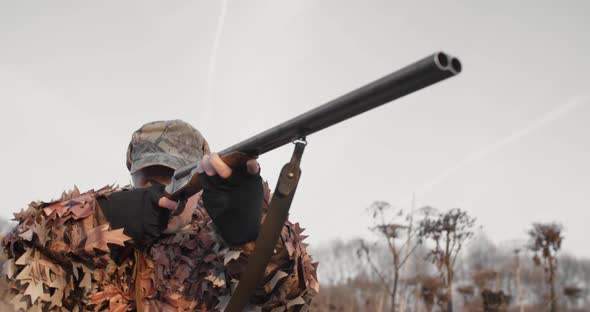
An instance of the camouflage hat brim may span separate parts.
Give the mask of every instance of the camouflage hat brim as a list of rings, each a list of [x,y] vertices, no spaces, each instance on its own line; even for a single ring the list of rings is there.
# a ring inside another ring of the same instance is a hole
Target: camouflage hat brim
[[[160,153],[149,153],[147,154],[143,154],[140,159],[135,160],[131,165],[130,172],[132,174],[142,169],[150,166],[154,166],[158,165],[167,167],[175,170],[181,167],[188,165],[187,162],[177,157],[168,154]]]
[[[167,167],[176,170],[191,163],[199,161],[201,157],[209,152],[209,148],[207,142],[204,138],[201,133],[189,124],[181,120],[169,120],[165,121],[156,121],[145,124],[139,129],[133,133],[131,140],[128,146],[126,162],[127,167],[132,174],[145,167],[158,165]]]

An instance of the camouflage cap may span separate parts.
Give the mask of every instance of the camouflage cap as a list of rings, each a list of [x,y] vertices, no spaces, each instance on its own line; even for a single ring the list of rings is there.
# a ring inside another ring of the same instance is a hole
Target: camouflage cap
[[[159,165],[171,168],[175,170],[179,168],[199,160],[207,153],[209,153],[209,147],[207,142],[198,130],[182,120],[169,120],[167,121],[156,121],[145,124],[139,129],[133,133],[127,152],[127,167],[132,174],[141,169],[150,166]]]

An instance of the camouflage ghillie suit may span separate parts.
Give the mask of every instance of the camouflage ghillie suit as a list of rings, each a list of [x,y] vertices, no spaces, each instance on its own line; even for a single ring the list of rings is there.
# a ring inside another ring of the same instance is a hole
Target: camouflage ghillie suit
[[[59,201],[31,203],[27,210],[14,215],[19,225],[3,239],[3,256],[8,259],[3,266],[3,272],[9,283],[9,293],[6,298],[16,310],[35,311],[218,311],[223,310],[238,282],[254,244],[250,243],[237,247],[228,247],[217,234],[204,208],[197,207],[189,228],[182,233],[164,236],[146,248],[138,248],[131,243],[130,238],[123,234],[123,229],[111,230],[95,200],[118,190],[112,187],[105,187],[99,190],[81,194],[76,190],[63,195]],[[277,243],[275,253],[251,302],[251,310],[266,311],[309,311],[309,302],[318,291],[316,267],[307,253],[299,225],[287,222]],[[265,210],[268,206],[269,196],[268,187],[265,187]],[[117,251],[117,260],[110,256],[113,250]]]

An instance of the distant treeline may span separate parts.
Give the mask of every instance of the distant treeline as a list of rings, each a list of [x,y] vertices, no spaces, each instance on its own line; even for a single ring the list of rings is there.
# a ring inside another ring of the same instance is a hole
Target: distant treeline
[[[318,270],[321,287],[319,297],[312,303],[314,311],[475,311],[590,311],[590,260],[559,252],[562,240],[562,226],[556,223],[540,224],[535,222],[528,231],[528,238],[499,245],[494,244],[477,226],[475,220],[459,209],[441,212],[429,207],[407,215],[383,202],[375,202],[371,208],[375,222],[373,229],[377,235],[377,241],[370,243],[364,240],[337,241],[321,246],[312,246],[311,253],[314,259],[320,263]]]

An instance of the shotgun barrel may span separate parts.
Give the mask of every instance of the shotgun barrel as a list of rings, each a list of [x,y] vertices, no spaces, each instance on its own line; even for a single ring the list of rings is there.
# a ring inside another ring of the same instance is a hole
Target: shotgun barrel
[[[437,52],[403,68],[311,110],[223,150],[219,154],[226,163],[233,167],[242,164],[248,159],[253,158],[330,126],[416,91],[458,74],[461,72],[462,66],[458,59],[443,52]],[[175,173],[171,183],[166,187],[166,195],[172,199],[185,198],[199,191],[201,187],[198,182],[197,163],[178,169]]]
[[[250,138],[221,151],[220,155],[230,154],[234,152],[240,152],[252,156],[258,156],[300,138],[304,137],[335,124],[423,88],[455,75],[461,71],[461,65],[458,59],[452,57],[442,52],[438,52],[406,67],[313,109]]]

